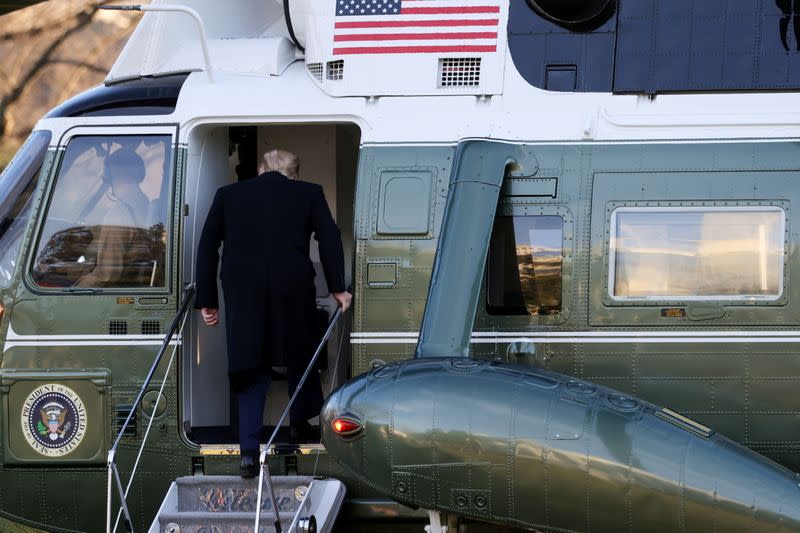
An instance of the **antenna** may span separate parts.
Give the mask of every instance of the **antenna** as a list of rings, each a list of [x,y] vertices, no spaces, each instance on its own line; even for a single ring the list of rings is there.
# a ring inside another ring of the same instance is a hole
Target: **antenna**
[[[203,20],[199,13],[195,10],[187,6],[170,4],[163,4],[161,5],[107,5],[99,6],[99,9],[108,10],[150,12],[170,12],[183,13],[192,17],[196,23],[198,29],[205,70],[207,74],[209,83],[213,83],[214,79],[208,46],[205,28]]]

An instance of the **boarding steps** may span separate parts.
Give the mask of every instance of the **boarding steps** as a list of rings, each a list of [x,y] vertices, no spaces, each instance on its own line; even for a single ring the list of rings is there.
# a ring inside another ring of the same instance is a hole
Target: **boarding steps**
[[[159,511],[150,528],[148,533],[239,533],[252,532],[254,528],[257,493],[257,478],[246,480],[236,476],[203,476],[178,477],[171,485]],[[345,496],[345,488],[343,482],[333,479],[320,480],[305,476],[271,476],[283,533],[326,533],[331,531]],[[269,497],[263,499],[259,533],[274,533],[274,515]],[[307,527],[313,516],[316,529]]]

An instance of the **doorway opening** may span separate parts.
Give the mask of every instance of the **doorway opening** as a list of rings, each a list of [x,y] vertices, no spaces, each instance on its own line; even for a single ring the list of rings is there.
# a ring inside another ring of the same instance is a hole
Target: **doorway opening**
[[[261,157],[268,150],[281,149],[296,153],[300,160],[300,180],[322,184],[328,205],[340,229],[344,248],[346,285],[350,286],[353,279],[354,238],[353,233],[356,178],[361,132],[355,124],[310,124],[208,125],[198,127],[191,133],[186,160],[186,201],[188,208],[184,232],[183,273],[185,281],[194,279],[195,253],[207,212],[216,190],[222,186],[256,176]],[[230,445],[238,441],[235,425],[236,418],[227,375],[227,354],[225,338],[224,294],[220,288],[220,326],[211,328],[203,325],[199,312],[191,313],[184,331],[181,376],[181,392],[183,429],[190,442],[203,445]],[[348,313],[341,318],[320,356],[315,372],[319,373],[324,398],[348,377],[350,362],[349,339],[351,324]],[[262,443],[272,433],[289,399],[285,367],[273,367],[262,432]],[[311,238],[311,258],[317,273],[315,280],[321,339],[324,328],[336,309],[336,301],[329,295],[319,258],[316,241]],[[282,443],[289,442],[289,421],[287,416],[275,441]],[[319,443],[319,436],[312,435],[305,444]],[[318,432],[318,419],[310,419],[312,425]]]

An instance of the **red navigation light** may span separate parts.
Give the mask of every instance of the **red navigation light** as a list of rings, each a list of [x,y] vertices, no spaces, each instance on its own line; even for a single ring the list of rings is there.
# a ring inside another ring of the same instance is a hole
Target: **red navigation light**
[[[338,417],[332,421],[332,428],[335,433],[340,436],[351,436],[361,431],[362,427],[360,422],[348,417]]]

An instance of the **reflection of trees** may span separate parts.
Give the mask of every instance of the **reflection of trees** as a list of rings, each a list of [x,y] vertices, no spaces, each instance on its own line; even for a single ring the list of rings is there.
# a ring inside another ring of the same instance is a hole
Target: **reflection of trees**
[[[488,265],[489,279],[487,296],[493,311],[505,314],[536,315],[553,315],[561,312],[563,220],[557,216],[498,216],[494,225]]]
[[[49,109],[74,94],[101,81],[138,18],[100,12],[97,8],[109,0],[54,0],[0,17],[0,55],[4,60],[0,81],[0,151],[9,153],[0,153],[0,170],[4,166],[11,152],[15,151],[21,139],[25,138],[37,119]]]
[[[559,314],[561,307],[562,279],[562,261],[561,250],[542,252],[541,249],[534,254],[531,253],[531,247],[517,247],[517,260],[523,300],[528,312],[535,315],[548,315]]]
[[[34,264],[33,277],[37,284],[48,287],[72,287],[100,266],[113,272],[108,286],[123,287],[134,287],[149,286],[152,278],[155,286],[163,286],[165,278],[166,232],[163,222],[147,228],[105,225],[72,227],[55,233],[41,249]],[[98,259],[104,247],[115,248],[113,256],[119,259],[120,263],[98,265]]]

